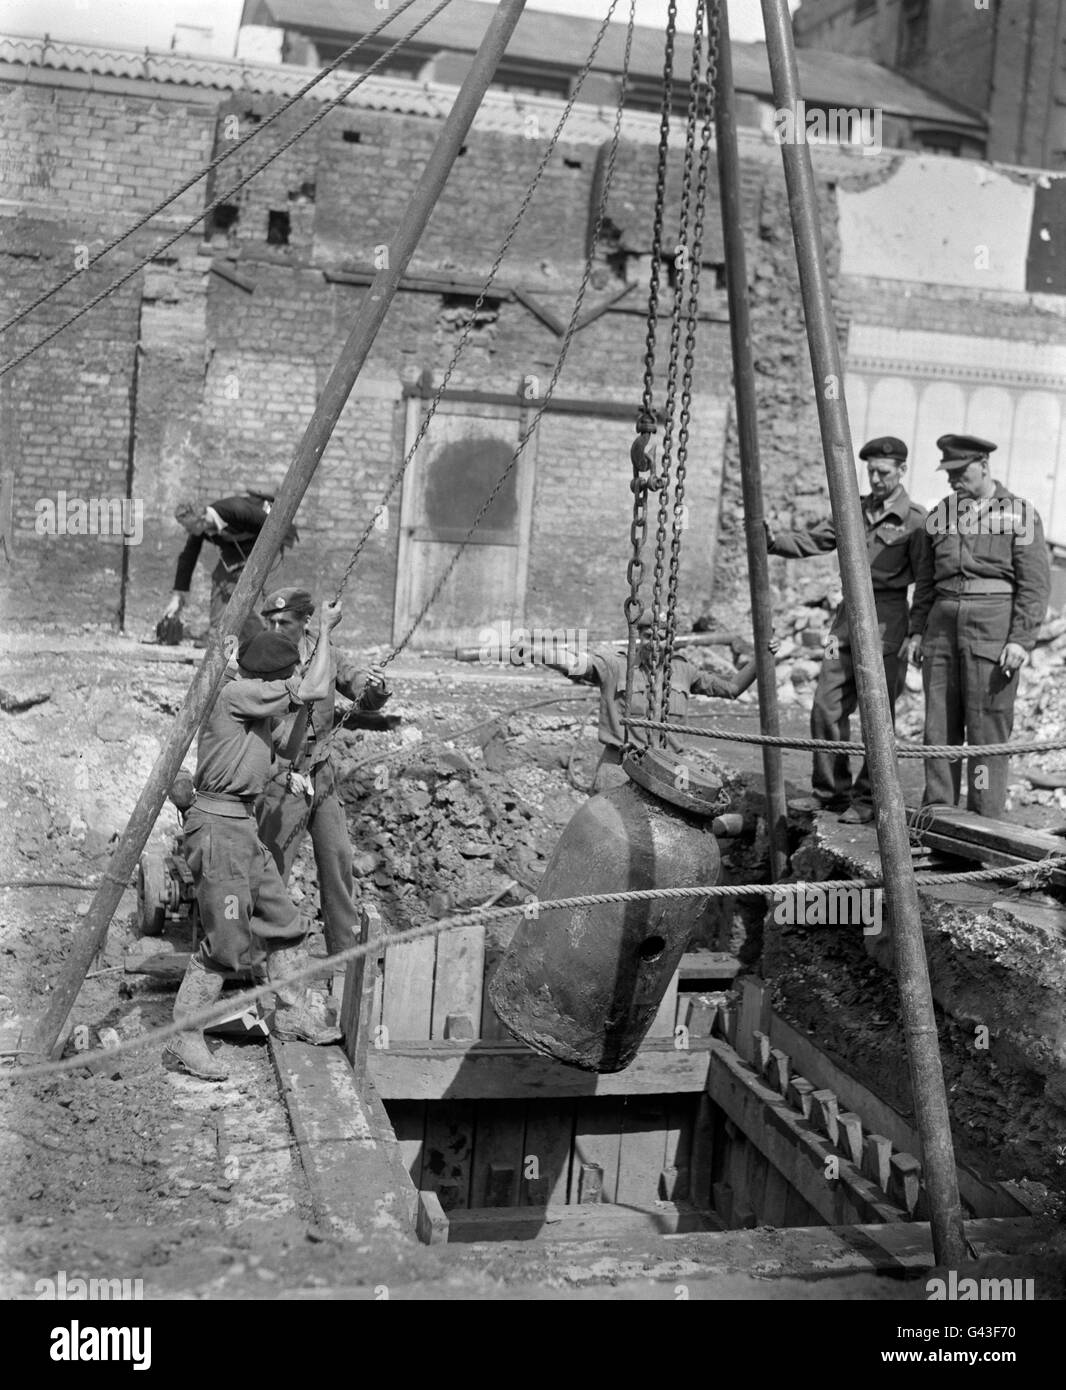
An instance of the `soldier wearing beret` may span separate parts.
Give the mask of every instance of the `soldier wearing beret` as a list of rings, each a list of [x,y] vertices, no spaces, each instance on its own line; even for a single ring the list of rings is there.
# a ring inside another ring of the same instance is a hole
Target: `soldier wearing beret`
[[[226,498],[207,505],[184,501],[175,510],[174,515],[189,534],[177,564],[172,595],[163,615],[164,620],[178,615],[186,603],[193,574],[205,540],[217,547],[219,555],[213,572],[208,639],[216,630],[274,501],[274,493],[252,490],[244,495]],[[251,614],[240,632],[241,641],[247,640],[261,630],[263,624]],[[296,529],[291,525],[279,553],[299,540]]]
[[[926,744],[999,744],[1008,742],[1012,731],[1018,673],[1027,660],[1045,616],[1050,592],[1050,564],[1041,521],[1033,506],[991,478],[989,457],[997,445],[975,436],[947,434],[936,440],[951,491],[930,514],[923,534],[910,627],[909,657],[922,665],[926,702],[924,737]],[[1009,758],[981,757],[967,760],[967,809],[999,819],[1005,812]],[[924,804],[958,804],[961,785],[961,762],[926,759]]]
[[[269,848],[286,884],[305,832],[310,832],[315,860],[327,950],[331,956],[355,944],[355,926],[358,916],[352,869],[352,854],[345,813],[336,793],[336,770],[327,738],[334,727],[336,691],[354,702],[353,712],[378,711],[390,698],[381,667],[363,668],[333,647],[326,630],[320,634],[317,651],[308,626],[316,608],[310,591],[289,587],[270,593],[260,611],[267,628],[297,644],[301,671],[306,670],[312,654],[327,650],[328,678],[325,690],[312,706],[280,720],[273,733],[277,764],[258,808],[260,835]]]
[[[866,465],[871,490],[860,498],[889,698],[894,719],[896,700],[905,680],[908,625],[907,590],[914,579],[926,512],[911,500],[902,484],[909,450],[897,437],[887,436],[869,440],[858,453]],[[814,696],[810,726],[813,739],[849,741],[850,719],[858,700],[847,614],[842,602],[834,617]],[[865,760],[853,784],[848,757],[822,750],[813,754],[812,788],[815,799],[827,809],[842,811],[841,821],[867,824],[874,816],[868,768]],[[803,558],[835,551],[837,539],[833,516],[828,516],[804,531],[776,532],[766,525],[768,552],[786,558]]]
[[[174,1007],[174,1022],[182,1022],[219,999],[226,973],[257,967],[265,959],[268,980],[281,980],[302,962],[298,947],[308,931],[287,892],[274,860],[258,835],[254,808],[266,785],[271,765],[271,726],[274,719],[324,696],[330,680],[329,650],[326,641],[304,672],[295,675],[301,654],[295,644],[278,634],[263,631],[239,648],[236,667],[228,670],[198,737],[194,800],[184,819],[184,850],[193,877],[204,938],[188,964]],[[303,988],[279,984],[273,1030],[277,1036],[320,1044],[337,1040],[340,1031],[315,1015]],[[222,1081],[228,1074],[207,1048],[201,1028],[193,1026],[177,1034],[164,1051],[184,1071],[202,1080]],[[328,605],[323,619],[326,632],[341,619],[340,605]]]

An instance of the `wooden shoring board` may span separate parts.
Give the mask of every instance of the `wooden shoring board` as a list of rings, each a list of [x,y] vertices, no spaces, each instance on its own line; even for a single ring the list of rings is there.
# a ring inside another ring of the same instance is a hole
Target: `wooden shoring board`
[[[842,1109],[852,1111],[862,1116],[865,1130],[887,1136],[897,1151],[921,1156],[920,1137],[906,1119],[868,1088],[844,1071],[808,1039],[773,1013],[770,1020],[770,1037],[773,1046],[789,1055],[796,1070],[818,1087],[831,1090],[837,1095]],[[956,1165],[960,1196],[978,1217],[1002,1216],[1007,1217],[1026,1215],[1027,1211],[1002,1184],[982,1180],[961,1165]]]
[[[390,1046],[394,1040],[428,1039],[431,1025],[436,943],[433,937],[423,937],[388,949],[385,954],[382,1014],[383,1038]]]
[[[463,1210],[447,1213],[449,1243],[495,1240],[586,1241],[643,1236],[669,1235],[717,1229],[718,1222],[685,1203],[658,1202],[640,1207],[613,1205],[557,1205]]]
[[[347,1240],[364,1239],[383,1230],[408,1238],[413,1228],[417,1197],[385,1109],[371,1083],[365,1080],[358,1094],[350,1064],[341,1049],[297,1043],[280,1043],[271,1037],[269,1045],[282,1096],[287,1107],[319,1225],[335,1229]]]
[[[668,984],[667,989],[646,1037],[651,1038],[673,1038],[678,1009],[678,973],[675,972]]]
[[[740,972],[740,962],[735,955],[725,952],[700,952],[687,952],[682,958],[678,973],[680,980],[684,982],[712,982],[734,979]]]
[[[712,1052],[707,1093],[737,1127],[784,1176],[803,1201],[813,1207],[822,1219],[834,1225],[907,1220],[907,1213],[889,1203],[877,1187],[866,1179],[854,1165],[838,1154],[774,1091],[762,1083],[728,1046],[718,1043]],[[836,1180],[827,1179],[826,1158],[835,1157]]]
[[[383,1097],[390,1100],[502,1099],[604,1095],[655,1095],[677,1093],[700,1093],[704,1088],[712,1039],[691,1039],[688,1049],[677,1049],[669,1039],[647,1041],[629,1067],[621,1072],[598,1075],[567,1066],[519,1044],[487,1042],[398,1042],[390,1038],[389,1048],[370,1050],[367,1067]]]
[[[445,1039],[449,1018],[467,1017],[472,1023],[472,1036],[476,1036],[481,1023],[484,961],[485,926],[476,924],[443,933],[438,939],[433,995],[431,1039]]]
[[[526,1107],[522,1100],[512,1101],[478,1102],[470,1201],[473,1207],[507,1207],[517,1205],[523,1169]]]
[[[403,1163],[416,1189],[421,1186],[422,1164],[426,1122],[426,1101],[400,1101],[390,1103],[389,1113]]]
[[[664,1165],[669,1112],[666,1096],[631,1096],[626,1098],[623,1114],[618,1171],[616,1203],[636,1207],[647,1206],[658,1198],[659,1178]]]
[[[511,1035],[498,1018],[492,1006],[488,990],[489,985],[505,953],[502,947],[492,945],[486,941],[484,962],[482,1004],[479,1037],[486,1041],[511,1041]]]
[[[908,823],[921,833],[927,830],[962,841],[999,851],[1017,858],[1037,861],[1044,858],[1066,852],[1066,841],[1061,837],[1010,822],[993,819],[959,808],[945,808],[932,812],[927,807],[917,812],[908,812]]]
[[[523,1206],[547,1206],[566,1203],[574,1134],[574,1103],[566,1100],[533,1099],[526,1103],[526,1125],[518,1205]]]
[[[582,1202],[582,1168],[600,1169],[599,1201],[607,1205],[616,1201],[623,1107],[623,1100],[619,1097],[595,1097],[577,1100],[571,1178],[568,1201],[573,1205]],[[590,1187],[590,1180],[586,1180],[585,1187]]]
[[[348,961],[340,1013],[340,1024],[343,1035],[345,1053],[352,1068],[358,1086],[365,1076],[367,1055],[378,1021],[374,1014],[379,966],[377,954],[371,954]],[[377,942],[384,934],[384,925],[375,903],[364,903],[360,908],[360,923],[359,940],[361,944]]]
[[[690,1096],[669,1097],[663,1172],[665,1183],[671,1187],[672,1191],[660,1191],[659,1198],[667,1200],[691,1200],[689,1189],[694,1125],[698,1101]]]
[[[711,1187],[714,1152],[715,1119],[711,1101],[705,1092],[698,1099],[694,1116],[694,1124],[690,1154],[689,1183],[689,1201],[699,1208],[711,1209],[712,1205]]]
[[[450,1100],[427,1108],[420,1191],[434,1192],[446,1212],[469,1205],[474,1131],[474,1104],[467,1100]]]

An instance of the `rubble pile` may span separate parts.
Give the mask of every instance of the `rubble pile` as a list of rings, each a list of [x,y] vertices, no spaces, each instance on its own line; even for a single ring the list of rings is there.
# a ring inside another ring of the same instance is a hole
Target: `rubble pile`
[[[483,903],[515,884],[519,896],[534,890],[561,830],[583,799],[566,778],[574,734],[573,721],[547,720],[490,727],[479,761],[449,744],[416,745],[373,765],[340,765],[340,796],[347,806],[353,850],[353,865],[363,893],[380,901],[385,918],[398,930]],[[565,738],[543,725],[565,725]]]
[[[1014,738],[1017,742],[1066,739],[1066,616],[1056,616],[1044,624],[1029,664],[1023,672],[1016,705]],[[1041,805],[1066,811],[1066,748],[1059,750],[1017,758],[1012,765],[1012,799],[1016,804]],[[1063,786],[1039,787],[1031,785],[1025,775],[1028,771],[1055,780],[1061,779]]]

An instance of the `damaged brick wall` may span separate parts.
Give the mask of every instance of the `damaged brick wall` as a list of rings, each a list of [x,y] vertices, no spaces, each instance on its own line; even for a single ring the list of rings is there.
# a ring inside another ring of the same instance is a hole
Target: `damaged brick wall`
[[[33,505],[45,486],[123,492],[131,455],[133,495],[143,502],[143,541],[127,551],[126,618],[132,632],[150,629],[169,591],[183,534],[171,515],[176,501],[280,482],[366,289],[333,277],[368,266],[392,232],[440,128],[436,119],[345,108],[333,113],[157,265],[4,381],[5,421],[13,422],[7,460],[15,476],[8,605],[13,616],[114,622],[122,599],[121,541],[79,541],[35,536]],[[629,522],[629,421],[596,412],[596,401],[635,406],[640,396],[655,173],[654,145],[623,142],[585,313],[633,282],[629,296],[578,333],[557,394],[589,402],[587,415],[548,415],[538,442],[525,617],[541,625],[587,627],[595,640],[619,629]],[[455,276],[456,290],[399,294],[297,518],[303,539],[272,579],[325,586],[339,579],[356,538],[402,458],[408,416],[403,384],[444,370],[470,309],[468,282],[480,283],[540,158],[544,142],[477,128],[470,136],[410,269],[413,274]],[[278,99],[246,96],[216,104],[26,86],[4,97],[28,132],[14,183],[4,162],[5,192],[22,211],[5,230],[3,308],[22,305],[63,271],[79,238],[97,244],[273,111]],[[759,387],[761,446],[768,514],[786,525],[821,513],[826,505],[824,478],[778,150],[746,139],[742,163]],[[518,286],[558,320],[567,320],[580,273],[603,165],[603,144],[563,142],[499,275],[499,297],[487,305],[451,385],[518,399],[523,380],[547,385],[561,340],[551,327],[510,294]],[[712,197],[705,221],[704,321],[697,350],[683,595],[686,618],[712,607],[724,623],[746,626],[749,614],[735,430],[725,433],[732,409],[718,205]],[[400,494],[383,529],[373,531],[355,577],[362,636],[384,642],[393,631]],[[202,184],[96,271],[89,271],[6,340],[17,348],[128,265],[205,200]],[[211,178],[212,197],[292,134],[315,108],[304,102]],[[835,568],[828,562],[774,572],[783,604],[793,602]],[[680,150],[674,150],[670,170],[664,287],[679,195]],[[194,628],[205,613],[211,564],[200,564],[191,595]],[[835,264],[835,210],[828,186],[823,223]],[[662,320],[656,367],[661,400],[668,324]]]

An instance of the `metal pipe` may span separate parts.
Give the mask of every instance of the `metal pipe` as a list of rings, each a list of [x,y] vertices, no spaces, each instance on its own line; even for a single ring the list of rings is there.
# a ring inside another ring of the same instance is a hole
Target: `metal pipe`
[[[904,808],[893,744],[893,730],[848,421],[838,339],[821,234],[817,189],[802,120],[792,119],[793,139],[782,141],[782,152],[827,475],[849,622],[863,732],[876,812],[876,825],[917,1121],[921,1140],[925,1183],[930,1205],[932,1240],[937,1264],[957,1267],[966,1253],[947,1103]],[[787,0],[761,0],[776,111],[800,116],[798,75]]]
[[[757,412],[736,125],[735,100],[727,0],[718,0],[718,55],[715,100],[716,141],[742,489],[761,731],[774,736],[781,734],[774,658],[768,646],[773,634],[773,609],[764,521],[764,506],[758,445]],[[763,761],[771,880],[783,879],[788,869],[787,814],[781,749],[763,746]]]
[[[46,1010],[35,1030],[27,1051],[30,1061],[51,1055],[94,957],[106,939],[107,930],[182,761],[221,680],[228,654],[273,564],[283,538],[294,517],[418,243],[525,4],[525,0],[501,0],[390,244],[381,250],[382,265],[359,308],[347,340],[323,390],[267,520],[257,540],[224,615],[217,639],[207,651],[119,842]]]

